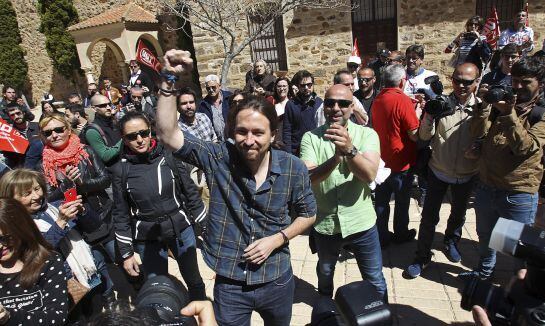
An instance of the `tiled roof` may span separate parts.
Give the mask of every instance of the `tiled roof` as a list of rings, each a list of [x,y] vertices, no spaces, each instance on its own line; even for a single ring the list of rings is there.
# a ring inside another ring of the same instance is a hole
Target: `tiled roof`
[[[72,31],[93,27],[111,24],[121,22],[153,23],[159,23],[154,14],[131,2],[125,5],[113,8],[98,15],[71,26],[67,30]]]

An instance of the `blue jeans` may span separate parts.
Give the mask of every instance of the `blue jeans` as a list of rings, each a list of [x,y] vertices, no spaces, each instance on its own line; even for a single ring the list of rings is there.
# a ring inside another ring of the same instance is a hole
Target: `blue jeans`
[[[178,264],[182,276],[188,288],[189,294],[191,300],[206,300],[205,286],[199,271],[197,259],[195,234],[191,226],[183,230],[178,238],[171,240],[165,244],[165,243],[157,241],[139,241],[134,243],[135,251],[139,254],[142,261],[142,268],[147,278],[159,275],[168,275],[168,249],[170,249]]]
[[[291,268],[275,281],[257,285],[247,285],[243,282],[233,280],[217,275],[214,287],[214,308],[215,316],[219,325],[226,326],[250,326],[252,310],[258,312],[263,319],[266,326],[290,326],[295,286],[292,269]]]
[[[450,186],[452,196],[451,207],[451,211],[445,232],[444,242],[447,243],[451,241],[458,242],[462,235],[462,229],[465,222],[467,206],[475,178],[465,183],[455,184],[449,184],[437,178],[433,171],[429,170],[427,182],[429,193],[423,207],[421,223],[419,228],[417,245],[416,262],[423,264],[428,263],[431,259],[431,249],[436,227],[439,221],[439,214],[443,199]]]
[[[479,252],[480,258],[478,270],[482,277],[489,277],[493,271],[496,261],[496,251],[489,248],[489,243],[492,231],[499,217],[517,221],[526,224],[533,224],[537,209],[538,197],[537,193],[533,194],[501,190],[490,186],[479,183],[477,187],[475,201],[476,223],[477,232],[479,239]],[[522,268],[520,261],[516,263],[515,269]]]
[[[95,245],[91,247],[93,257],[94,257],[97,269],[101,276],[101,279],[104,284],[104,292],[101,294],[106,297],[112,294],[114,285],[111,277],[109,274],[107,267],[105,254],[108,255],[110,260],[113,261],[115,260],[115,241],[113,239],[105,243]]]
[[[351,235],[343,239],[341,234],[331,235],[324,235],[312,230],[319,260],[316,268],[318,279],[318,290],[322,295],[332,296],[334,287],[333,283],[334,273],[340,250],[345,245],[350,245],[353,250],[362,277],[374,285],[378,292],[384,295],[387,289],[386,283],[382,271],[382,256],[378,233],[376,225],[368,230]]]
[[[387,244],[390,240],[390,235],[388,231],[388,224],[390,212],[390,199],[393,192],[395,197],[394,220],[394,233],[402,238],[408,231],[409,218],[410,192],[412,181],[412,175],[406,171],[402,172],[392,173],[385,181],[376,188],[375,197],[375,209],[377,216],[377,224],[380,240],[383,245]]]

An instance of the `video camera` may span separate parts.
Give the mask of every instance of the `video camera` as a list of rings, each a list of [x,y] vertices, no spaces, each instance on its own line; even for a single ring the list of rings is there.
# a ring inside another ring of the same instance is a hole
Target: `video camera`
[[[136,310],[139,310],[152,318],[156,322],[156,326],[166,324],[170,325],[191,326],[197,326],[196,318],[184,316],[180,314],[181,309],[189,303],[188,299],[180,289],[176,287],[172,280],[168,276],[160,275],[151,278],[146,281],[140,290],[135,300]]]
[[[437,96],[433,99],[427,101],[424,107],[424,111],[430,115],[435,119],[441,118],[450,115],[454,113],[454,108],[452,108],[448,105],[447,98],[443,93],[444,88],[442,83],[437,75],[433,75],[428,77],[424,79],[425,84],[430,86],[432,90]]]
[[[509,101],[513,100],[514,96],[513,90],[511,86],[499,85],[492,86],[484,95],[483,100],[487,103],[492,104],[497,103],[501,101]]]
[[[474,305],[478,305],[486,309],[488,317],[493,325],[516,325],[520,326],[533,325],[545,325],[545,231],[519,222],[500,218],[494,228],[490,241],[491,248],[527,261],[528,267],[525,279],[516,282],[508,293],[501,288],[481,280],[476,276],[466,282],[462,295],[461,308],[470,311]]]
[[[385,326],[392,325],[393,321],[391,312],[387,302],[385,302],[384,296],[378,293],[373,285],[368,281],[364,280],[347,284],[338,288],[335,297],[335,301],[328,297],[321,298],[314,306],[311,316],[311,326],[358,326],[362,325],[373,326]]]

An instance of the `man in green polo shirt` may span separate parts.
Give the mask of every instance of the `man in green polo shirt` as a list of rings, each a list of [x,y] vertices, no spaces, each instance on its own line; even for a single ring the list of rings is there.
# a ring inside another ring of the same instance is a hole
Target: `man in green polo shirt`
[[[386,294],[386,285],[382,270],[382,258],[376,223],[376,215],[373,207],[369,185],[375,178],[378,170],[380,158],[380,149],[378,136],[373,129],[354,124],[349,119],[353,109],[352,94],[348,87],[338,84],[328,89],[325,95],[324,106],[326,124],[304,134],[301,144],[301,158],[309,169],[312,186],[318,207],[317,218],[312,232],[319,259],[317,268],[318,282],[318,291],[323,295],[332,296],[334,287],[333,282],[334,271],[341,247],[348,244],[352,248],[363,278],[371,282],[381,294]]]

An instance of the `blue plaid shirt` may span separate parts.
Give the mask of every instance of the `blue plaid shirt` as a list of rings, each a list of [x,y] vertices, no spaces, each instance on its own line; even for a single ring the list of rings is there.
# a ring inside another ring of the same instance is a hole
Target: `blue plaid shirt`
[[[255,179],[247,168],[234,145],[227,142],[216,144],[201,140],[184,131],[184,145],[174,154],[181,159],[202,169],[205,173],[210,191],[210,203],[206,234],[204,238],[204,260],[217,274],[230,279],[245,282],[249,285],[260,284],[276,280],[291,267],[289,248],[285,245],[272,252],[265,262],[260,265],[249,263],[241,257],[248,245],[258,239],[273,235],[289,226],[291,222],[290,211],[298,217],[313,217],[316,213],[316,204],[306,166],[299,158],[282,151],[271,149],[271,161],[270,172],[267,178],[257,191]]]

